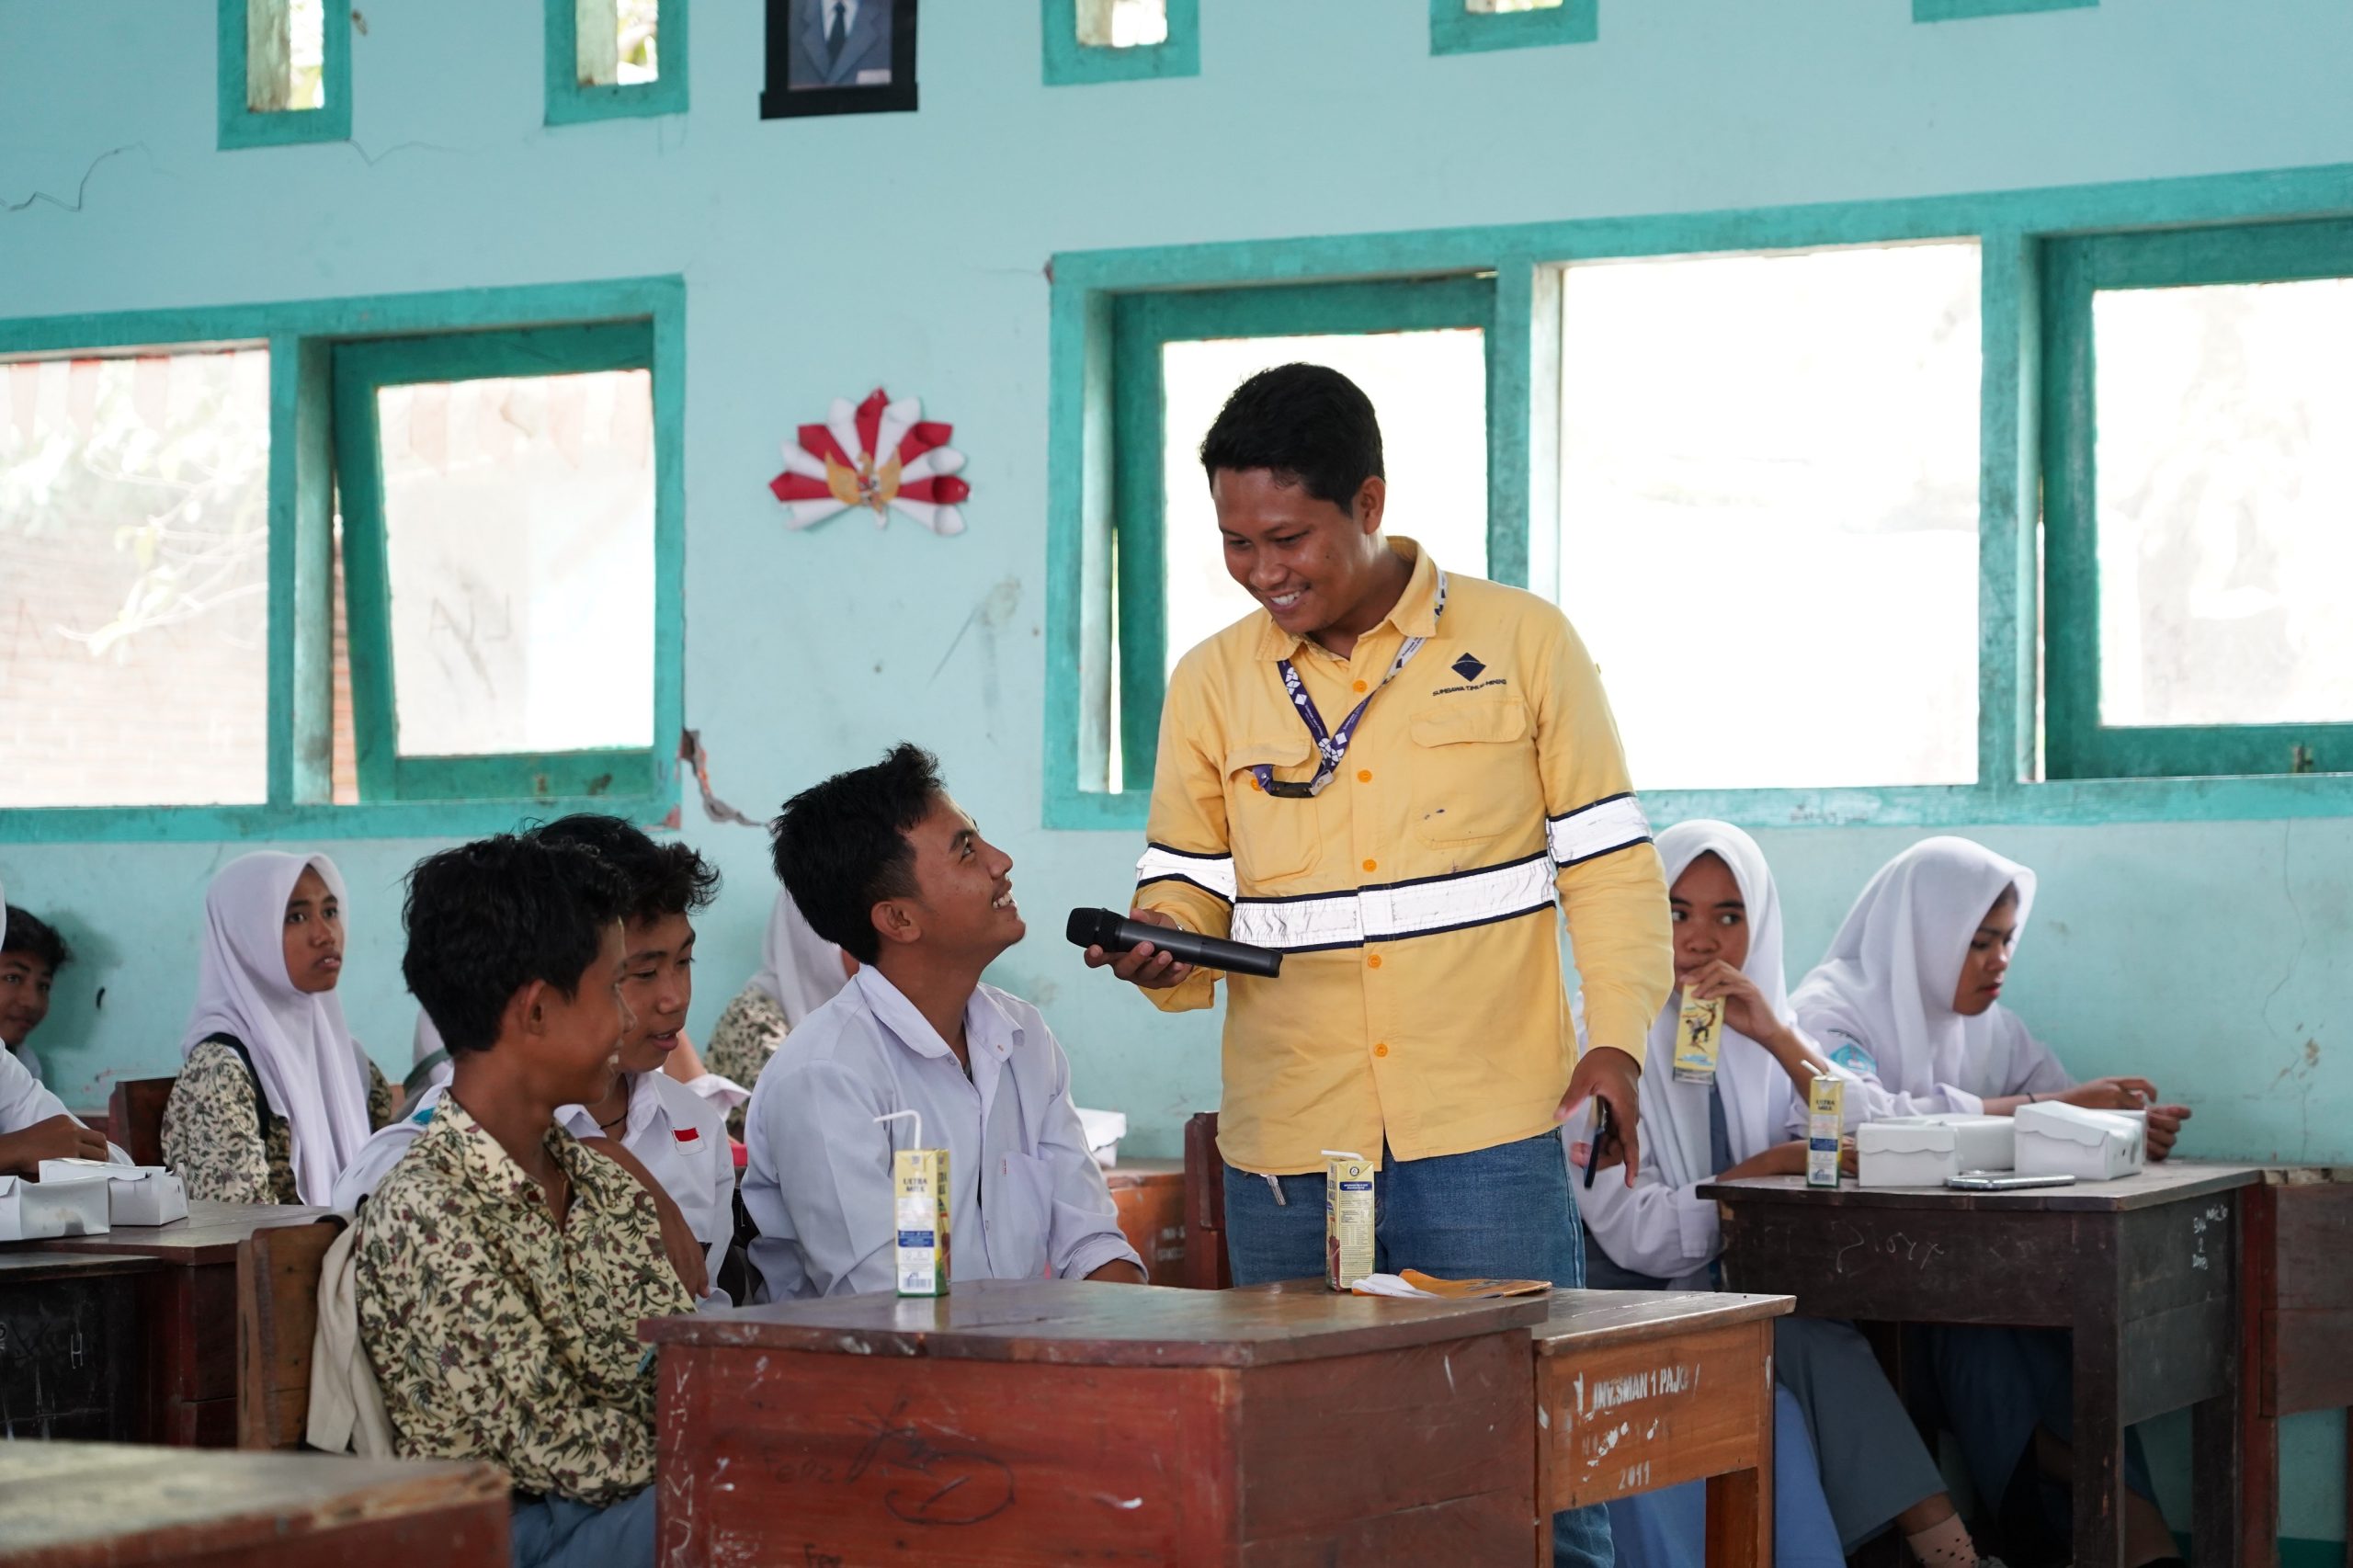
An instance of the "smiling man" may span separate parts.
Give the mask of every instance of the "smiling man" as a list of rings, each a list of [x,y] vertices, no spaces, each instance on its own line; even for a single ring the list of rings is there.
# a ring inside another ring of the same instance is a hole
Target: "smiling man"
[[[1364,392],[1334,369],[1294,363],[1260,372],[1233,392],[1200,449],[1229,573],[1263,608],[1188,653],[1169,678],[1136,916],[1285,951],[1279,979],[1229,979],[1220,1127],[1229,1252],[1237,1284],[1318,1275],[1324,1268],[1324,1150],[1354,1151],[1380,1160],[1375,1267],[1582,1284],[1581,1236],[1554,1128],[1558,1117],[1596,1095],[1610,1105],[1633,1172],[1639,1073],[1647,1030],[1672,982],[1666,891],[1593,662],[1557,608],[1525,592],[1447,573],[1412,540],[1383,534],[1386,491],[1379,422]],[[1145,944],[1123,955],[1087,954],[1172,1012],[1211,1006],[1212,980]],[[1555,1551],[1561,1562],[1608,1563],[1608,1526],[1596,1508],[1561,1517]],[[1558,903],[1574,946],[1592,1049],[1575,1057],[1552,911]]]
[[[985,967],[1026,935],[1009,877],[1013,863],[944,790],[932,756],[903,743],[876,766],[839,775],[794,797],[772,824],[775,869],[813,928],[861,965],[845,987],[787,1036],[761,1073],[749,1108],[744,1201],[760,1233],[749,1251],[770,1300],[892,1290],[895,1285],[893,1151],[920,1146],[949,1151],[950,1280],[1053,1277],[1140,1283],[1145,1278],[1073,1109],[1068,1060],[1035,1006],[980,981]],[[879,1116],[919,1112],[921,1144],[911,1119],[877,1124]]]

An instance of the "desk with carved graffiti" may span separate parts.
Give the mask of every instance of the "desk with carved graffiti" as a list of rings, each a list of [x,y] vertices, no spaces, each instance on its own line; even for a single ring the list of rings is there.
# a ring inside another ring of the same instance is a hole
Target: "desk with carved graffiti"
[[[1733,1290],[1794,1295],[1801,1315],[1898,1322],[2068,1328],[2073,1335],[2075,1562],[2086,1565],[2121,1562],[2123,1437],[2126,1426],[2187,1405],[2193,1416],[2193,1562],[2232,1562],[2237,1545],[2239,1415],[2237,1261],[2242,1190],[2259,1176],[2255,1166],[2172,1161],[2119,1180],[2005,1192],[1964,1192],[1938,1188],[1809,1188],[1799,1176],[1706,1183],[1699,1191],[1722,1206],[1724,1282]]]
[[[661,1355],[658,1457],[659,1562],[1041,1564],[1100,1561],[1187,1568],[1342,1561],[1353,1564],[1536,1564],[1549,1561],[1549,1523],[1536,1497],[1536,1363],[1530,1334],[1549,1314],[1545,1297],[1466,1302],[1389,1300],[1297,1290],[1207,1291],[1065,1281],[966,1283],[939,1301],[872,1295],[718,1311],[642,1325]]]

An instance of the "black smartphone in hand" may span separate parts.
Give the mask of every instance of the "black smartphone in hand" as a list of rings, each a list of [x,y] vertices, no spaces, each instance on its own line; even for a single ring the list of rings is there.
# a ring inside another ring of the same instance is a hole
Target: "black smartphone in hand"
[[[1608,1101],[1597,1096],[1598,1118],[1592,1136],[1587,1165],[1584,1176],[1584,1185],[1588,1190],[1592,1187],[1604,1143],[1613,1133],[1611,1112]]]

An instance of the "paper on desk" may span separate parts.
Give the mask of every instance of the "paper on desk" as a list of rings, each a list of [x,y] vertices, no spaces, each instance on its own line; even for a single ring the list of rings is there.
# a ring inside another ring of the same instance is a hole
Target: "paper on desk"
[[[1098,1167],[1116,1168],[1117,1146],[1128,1129],[1128,1121],[1124,1113],[1073,1107],[1080,1119],[1086,1144]]]
[[[1409,1268],[1399,1274],[1375,1273],[1359,1278],[1351,1286],[1351,1293],[1405,1298],[1464,1300],[1496,1298],[1547,1293],[1553,1288],[1544,1280],[1477,1278],[1456,1280],[1442,1279]]]

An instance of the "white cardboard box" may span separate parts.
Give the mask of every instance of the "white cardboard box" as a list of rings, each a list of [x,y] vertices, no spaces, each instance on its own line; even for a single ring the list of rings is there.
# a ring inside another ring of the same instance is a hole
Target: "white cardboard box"
[[[2016,1113],[2016,1169],[2022,1175],[2071,1175],[2081,1180],[2107,1180],[2141,1172],[2145,1155],[2145,1118],[2126,1113],[2089,1109],[2057,1102],[2047,1101],[2021,1107]]]
[[[44,1184],[53,1181],[104,1180],[109,1188],[109,1219],[114,1226],[153,1227],[187,1218],[189,1211],[183,1181],[164,1166],[132,1166],[103,1161],[77,1160],[42,1161],[41,1177]]]
[[[1952,1113],[1915,1118],[1892,1119],[1860,1124],[1857,1131],[1859,1184],[1865,1187],[1939,1187],[1949,1177],[1968,1170],[2009,1168],[2011,1164],[2011,1130],[2007,1119]]]
[[[0,1176],[0,1242],[106,1233],[110,1230],[108,1183],[96,1180],[31,1181],[15,1176]]]

